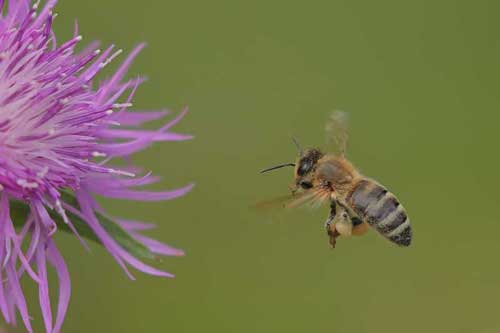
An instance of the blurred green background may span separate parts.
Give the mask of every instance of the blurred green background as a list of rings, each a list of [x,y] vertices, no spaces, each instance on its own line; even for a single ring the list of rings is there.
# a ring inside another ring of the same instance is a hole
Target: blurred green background
[[[136,273],[137,281],[129,281],[112,258],[96,245],[89,255],[71,235],[56,236],[71,270],[73,292],[64,332],[388,332],[500,332],[498,313],[500,289],[500,230],[498,158],[500,26],[498,1],[262,1],[186,1],[62,0],[57,7],[56,31],[60,42],[71,35],[74,18],[78,18],[84,41],[99,39],[129,50],[141,40],[149,43],[129,73],[148,75],[149,81],[140,89],[134,103],[136,109],[181,108],[188,104],[191,112],[175,130],[196,135],[195,141],[159,144],[135,156],[133,160],[165,178],[155,189],[176,187],[195,181],[195,190],[181,199],[160,203],[104,202],[113,214],[158,223],[154,237],[186,250],[185,258],[167,258],[156,266],[174,273],[178,277],[169,281]],[[264,175],[257,173],[261,168],[294,160],[296,152],[290,138],[295,135],[306,145],[323,145],[326,115],[335,108],[351,113],[351,134],[348,155],[363,173],[376,179],[396,193],[409,212],[414,228],[414,243],[410,249],[396,248],[373,232],[362,238],[340,241],[336,250],[329,249],[322,225],[329,209],[309,210],[303,209],[277,216],[261,216],[248,208],[255,202],[287,193],[292,177],[291,168]],[[36,332],[42,331],[42,319],[33,305]],[[31,304],[37,305],[36,289],[30,287]]]

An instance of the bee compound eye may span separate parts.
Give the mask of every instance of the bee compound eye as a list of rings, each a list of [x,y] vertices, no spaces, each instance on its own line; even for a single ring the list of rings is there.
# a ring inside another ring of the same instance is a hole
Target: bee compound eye
[[[310,171],[312,167],[312,163],[308,160],[303,160],[299,163],[299,167],[297,171],[297,172],[299,176],[302,176],[306,174]]]

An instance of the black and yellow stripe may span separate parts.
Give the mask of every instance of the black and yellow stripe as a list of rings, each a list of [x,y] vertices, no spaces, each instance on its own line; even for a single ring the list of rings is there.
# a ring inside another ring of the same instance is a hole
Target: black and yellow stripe
[[[412,231],[409,219],[404,208],[393,194],[387,191],[384,187],[369,179],[363,179],[356,184],[347,199],[348,203],[359,216],[372,227],[385,237],[397,244],[403,246],[409,246],[412,239]]]

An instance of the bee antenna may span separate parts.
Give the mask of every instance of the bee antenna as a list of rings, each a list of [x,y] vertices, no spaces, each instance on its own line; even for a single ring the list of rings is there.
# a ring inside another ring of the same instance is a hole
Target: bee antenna
[[[303,149],[301,145],[299,144],[298,140],[294,137],[292,137],[292,140],[295,145],[297,148],[301,156],[302,154],[303,156]]]
[[[295,163],[285,163],[287,164],[283,164],[275,166],[265,169],[259,172],[262,173],[263,173],[277,169],[289,166],[295,167]]]

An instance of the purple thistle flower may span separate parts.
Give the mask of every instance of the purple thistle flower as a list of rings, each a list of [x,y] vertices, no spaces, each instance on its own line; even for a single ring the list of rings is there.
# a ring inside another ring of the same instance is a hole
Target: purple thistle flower
[[[38,284],[40,304],[46,332],[59,332],[67,309],[70,296],[70,277],[63,258],[51,237],[57,230],[55,214],[61,218],[83,243],[71,218],[76,216],[87,224],[129,277],[133,278],[127,267],[131,266],[147,274],[168,277],[172,275],[142,263],[123,248],[108,232],[98,220],[98,216],[105,214],[94,199],[94,195],[120,199],[139,200],[169,200],[183,195],[191,189],[192,185],[177,190],[161,192],[139,191],[133,188],[157,182],[157,178],[148,174],[136,178],[133,168],[113,168],[109,164],[113,158],[128,156],[147,147],[157,141],[189,140],[190,136],[174,133],[169,130],[184,116],[185,111],[157,130],[151,131],[138,129],[143,123],[164,117],[168,112],[129,112],[131,100],[138,86],[143,82],[142,78],[123,80],[128,68],[144,45],[137,46],[110,78],[96,85],[92,80],[106,65],[121,53],[111,46],[101,52],[94,43],[82,52],[75,53],[74,47],[81,39],[76,25],[73,38],[57,46],[52,28],[54,0],[49,0],[38,10],[40,0],[32,5],[29,0],[10,0],[4,13],[4,1],[0,0],[0,311],[8,323],[15,324],[17,310],[28,331],[32,331],[27,304],[19,281],[25,273]],[[155,254],[170,256],[183,255],[182,251],[172,248],[141,235],[139,232],[152,226],[135,221],[115,220],[131,237]],[[54,266],[59,282],[58,304],[54,316],[49,296],[46,265]],[[20,201],[29,206],[29,211],[20,231],[14,228],[12,203]],[[76,199],[70,202],[63,198],[64,191],[71,191]]]

